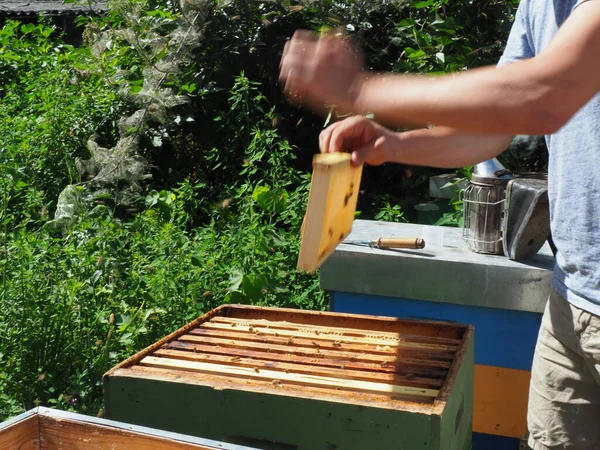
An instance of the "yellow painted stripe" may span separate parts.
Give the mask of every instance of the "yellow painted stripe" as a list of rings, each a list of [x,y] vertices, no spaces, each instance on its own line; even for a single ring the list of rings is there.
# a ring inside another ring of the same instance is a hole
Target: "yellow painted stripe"
[[[474,372],[474,386],[473,432],[518,438],[527,433],[526,417],[529,385],[531,375],[529,371],[482,365],[475,365]]]

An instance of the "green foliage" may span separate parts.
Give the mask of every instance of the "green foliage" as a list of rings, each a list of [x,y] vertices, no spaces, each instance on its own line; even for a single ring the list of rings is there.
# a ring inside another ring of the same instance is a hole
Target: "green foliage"
[[[404,215],[404,212],[399,204],[394,204],[389,200],[385,199],[383,203],[378,212],[374,217],[375,220],[390,222],[394,222],[407,223],[408,221]]]
[[[0,96],[2,100],[0,111],[0,184],[0,223],[9,226],[23,221],[33,223],[47,219],[56,202],[59,192],[65,184],[78,180],[74,159],[83,154],[83,143],[94,133],[110,137],[111,122],[122,106],[117,96],[107,88],[102,76],[91,74],[87,68],[91,60],[89,49],[71,47],[52,37],[56,34],[55,28],[45,23],[22,25],[15,21],[7,21],[0,33]]]
[[[463,227],[464,223],[463,206],[463,201],[461,191],[457,189],[449,204],[451,208],[451,212],[445,212],[442,216],[434,225],[443,226]],[[473,170],[472,165],[457,169],[457,177],[455,181],[447,183],[446,185],[442,186],[442,189],[449,187],[456,186],[460,183],[466,180],[470,180]]]
[[[111,14],[107,20],[93,21],[88,24],[86,34],[92,54],[96,57],[95,71],[103,74],[111,85],[118,88],[131,105],[131,112],[118,120],[118,140],[112,147],[104,148],[94,139],[90,139],[88,146],[91,158],[77,161],[77,167],[81,175],[86,175],[91,179],[77,184],[81,192],[79,196],[72,196],[73,185],[67,186],[59,199],[53,226],[64,228],[71,226],[78,209],[88,207],[99,198],[111,200],[115,209],[134,206],[142,191],[141,181],[148,177],[146,160],[140,154],[142,136],[150,139],[153,146],[160,147],[164,138],[169,136],[169,127],[165,126],[166,121],[173,125],[169,117],[172,110],[188,103],[188,95],[194,92],[191,84],[187,83],[188,73],[194,66],[193,52],[198,46],[202,36],[201,31],[210,6],[207,1],[199,0],[182,2],[181,8],[174,10],[153,10],[147,0],[112,1]],[[178,85],[187,94],[182,96],[176,92]]]
[[[245,117],[247,126],[241,128],[248,147],[234,147],[224,150],[214,149],[207,154],[206,166],[222,163],[218,156],[243,150],[244,161],[234,167],[224,163],[223,170],[231,179],[220,186],[228,198],[216,204],[207,194],[207,183],[199,180],[179,182],[169,189],[151,189],[139,203],[146,209],[124,221],[117,217],[112,195],[96,195],[90,207],[81,185],[72,185],[61,193],[74,219],[61,235],[40,220],[28,219],[21,211],[37,206],[30,195],[20,195],[34,182],[19,158],[3,159],[2,174],[22,173],[19,183],[4,177],[0,263],[2,286],[0,294],[0,331],[4,337],[0,344],[0,413],[3,418],[40,403],[94,414],[101,406],[101,376],[112,365],[218,305],[229,302],[324,309],[325,297],[315,277],[294,271],[299,244],[298,230],[310,178],[287,166],[294,157],[292,146],[271,127],[273,111],[263,108],[266,101],[257,91],[258,85],[240,75],[230,90],[227,107],[219,116],[232,130],[236,119]],[[59,164],[43,159],[38,164],[56,172],[62,183],[69,182]],[[48,127],[36,132],[39,138],[53,138],[61,133]],[[206,218],[202,227],[193,226],[199,216]],[[110,97],[112,87],[106,83],[104,94]],[[74,155],[62,155],[63,160],[72,161]],[[4,97],[10,108],[13,97]],[[42,101],[32,94],[31,102]],[[14,143],[23,138],[14,134]]]
[[[70,398],[64,405],[86,412],[97,411],[101,401],[101,376],[111,365],[220,304],[229,302],[300,307],[324,308],[324,299],[312,277],[293,271],[299,244],[297,235],[283,234],[266,223],[271,212],[246,214],[233,224],[213,224],[189,233],[180,215],[185,199],[181,197],[193,187],[184,185],[174,192],[163,193],[161,200],[126,224],[114,219],[108,208],[103,208],[91,217],[82,218],[66,236],[57,238],[46,232],[32,234],[16,229],[0,262],[3,284],[0,330],[2,334],[0,369],[3,392],[20,401],[18,405],[26,409],[38,404],[54,404]]]

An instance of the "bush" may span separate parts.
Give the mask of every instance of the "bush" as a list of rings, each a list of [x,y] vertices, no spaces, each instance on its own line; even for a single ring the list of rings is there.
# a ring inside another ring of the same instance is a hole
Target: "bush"
[[[101,376],[110,366],[211,309],[228,302],[307,308],[324,308],[325,302],[314,277],[295,272],[293,268],[299,244],[297,234],[282,232],[276,229],[277,215],[270,203],[262,201],[260,195],[238,208],[240,216],[234,221],[227,205],[214,214],[214,222],[189,233],[186,228],[186,203],[195,202],[196,188],[187,182],[174,192],[150,193],[147,200],[150,207],[129,222],[122,222],[114,218],[108,208],[98,208],[61,238],[46,232],[30,233],[24,230],[15,231],[7,243],[0,267],[3,285],[0,331],[3,337],[0,347],[0,367],[4,394],[16,399],[26,409],[38,404],[55,405],[89,413],[97,412],[101,404]],[[8,414],[4,404],[1,413]]]

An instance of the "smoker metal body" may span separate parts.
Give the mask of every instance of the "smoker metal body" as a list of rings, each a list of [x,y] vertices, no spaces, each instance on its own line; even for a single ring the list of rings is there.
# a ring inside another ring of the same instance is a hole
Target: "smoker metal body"
[[[544,174],[514,174],[503,168],[494,158],[476,166],[472,178],[462,193],[464,220],[463,237],[472,252],[496,255],[503,255],[513,260],[524,260],[536,254],[547,240],[551,240],[547,178]]]
[[[502,231],[502,226],[505,213],[505,202],[506,186],[513,175],[500,164],[495,158],[475,166],[471,181],[462,193],[462,197],[464,208],[464,221],[463,236],[470,249],[475,252],[489,254],[503,254]]]

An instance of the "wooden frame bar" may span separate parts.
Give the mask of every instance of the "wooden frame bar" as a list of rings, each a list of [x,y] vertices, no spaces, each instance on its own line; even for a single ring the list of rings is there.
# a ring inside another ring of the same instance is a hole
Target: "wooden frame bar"
[[[313,171],[307,208],[301,232],[302,240],[298,260],[297,268],[304,271],[313,272],[320,266],[335,249],[339,243],[345,239],[351,231],[355,213],[362,174],[362,167],[352,167],[350,153],[328,153],[315,155],[313,159]]]

